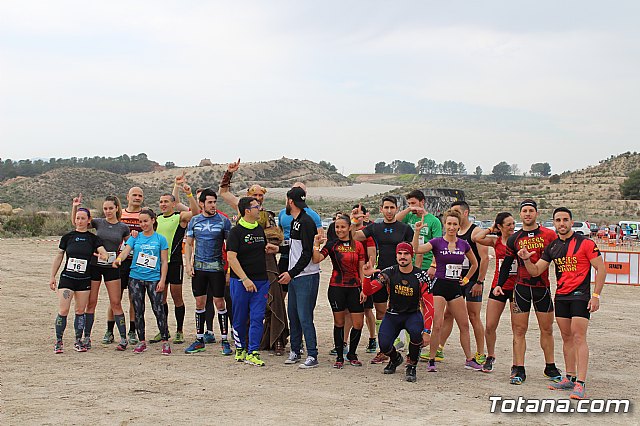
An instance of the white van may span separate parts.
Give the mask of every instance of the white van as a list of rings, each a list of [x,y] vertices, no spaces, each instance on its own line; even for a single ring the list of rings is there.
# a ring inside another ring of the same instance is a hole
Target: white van
[[[624,232],[625,237],[629,238],[629,237],[637,239],[640,237],[640,222],[636,221],[619,221],[619,225]]]

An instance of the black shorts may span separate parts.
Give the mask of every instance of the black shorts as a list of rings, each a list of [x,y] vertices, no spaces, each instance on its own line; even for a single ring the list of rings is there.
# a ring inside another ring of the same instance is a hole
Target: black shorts
[[[365,301],[364,304],[364,309],[373,309],[374,307],[373,298],[372,296],[368,296]]]
[[[360,288],[356,287],[349,287],[331,286],[328,287],[328,297],[332,311],[335,312],[341,312],[348,308],[350,313],[364,313],[364,305],[360,303],[359,299],[360,295]]]
[[[388,291],[386,285],[383,285],[382,288],[375,293],[371,296],[373,301],[373,303],[387,303],[389,299],[389,296]]]
[[[478,296],[472,296],[472,294],[471,290],[475,283],[472,281],[461,287],[461,290],[467,302],[482,302],[483,295],[482,293]]]
[[[207,296],[207,289],[210,288],[214,298],[223,298],[225,295],[225,288],[226,282],[225,273],[222,271],[207,271],[195,270],[195,274],[192,280],[192,290],[194,297]]]
[[[507,300],[512,301],[513,299],[513,290],[507,290],[503,289],[503,295],[499,296],[495,296],[493,293],[493,288],[492,288],[489,294],[489,299],[495,300],[506,304]]]
[[[91,281],[100,281],[104,280],[105,284],[107,282],[118,280],[120,279],[120,272],[118,267],[118,269],[110,267],[104,267],[92,265],[90,273],[91,273]]]
[[[89,291],[91,288],[91,280],[90,278],[79,280],[72,279],[65,277],[61,276],[59,280],[58,289],[68,289],[72,291]]]
[[[530,312],[532,303],[536,312],[545,313],[553,312],[554,310],[553,302],[549,287],[533,287],[520,284],[516,284],[513,293],[513,300],[512,309],[514,313],[521,313]]]
[[[448,302],[457,298],[463,296],[461,287],[459,281],[446,279],[442,278],[434,278],[431,292],[435,298],[435,296],[440,296],[444,298]]]
[[[589,302],[585,300],[565,300],[561,298],[555,297],[555,316],[558,318],[565,318],[582,317],[590,320],[590,313],[587,307]]]
[[[167,283],[177,285],[183,285],[183,266],[182,262],[168,262],[168,269],[166,281]]]
[[[118,269],[120,274],[121,284],[121,289],[124,290],[128,288],[130,270],[132,262],[132,258],[128,258],[123,261],[122,262],[120,268]]]

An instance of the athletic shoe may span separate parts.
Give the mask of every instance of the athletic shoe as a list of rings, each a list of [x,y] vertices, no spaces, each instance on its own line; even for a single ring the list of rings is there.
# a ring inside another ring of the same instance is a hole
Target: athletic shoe
[[[564,377],[560,382],[550,383],[552,384],[548,385],[548,389],[553,390],[573,390],[576,383],[566,377]]]
[[[204,343],[207,344],[211,344],[216,343],[216,339],[214,334],[212,332],[208,331],[204,334]]]
[[[526,376],[525,372],[517,369],[516,370],[510,379],[510,384],[519,385],[520,385],[526,380]]]
[[[481,365],[483,365],[486,361],[487,357],[486,354],[481,354],[477,352],[476,351],[474,358],[477,363]]]
[[[416,365],[412,364],[409,364],[406,366],[405,379],[408,382],[416,382],[417,378],[416,377]]]
[[[514,377],[517,373],[518,370],[516,366],[512,364],[510,374],[510,378]]]
[[[91,348],[91,338],[89,337],[85,337],[83,341],[83,344],[87,350],[90,350]]]
[[[205,350],[205,344],[199,340],[195,340],[190,346],[185,349],[185,353],[189,354],[194,353],[201,352]]]
[[[145,342],[139,342],[136,346],[133,351],[133,353],[138,354],[147,351],[147,346]]]
[[[311,356],[307,356],[307,357],[304,363],[300,364],[299,367],[301,369],[308,369],[318,367],[319,364],[316,357]]]
[[[341,360],[337,359],[333,365],[333,368],[338,369],[342,369],[344,366],[344,361],[343,359]]]
[[[135,331],[129,331],[128,336],[128,343],[132,345],[136,345],[139,341],[138,339]]]
[[[425,362],[430,360],[430,350],[427,348],[422,348],[421,350],[420,357],[420,361],[425,361]]]
[[[357,354],[352,354],[354,355],[348,354],[347,355],[347,360],[348,360],[350,365],[353,366],[361,367],[363,365],[361,361],[358,360]]]
[[[556,367],[552,367],[545,367],[544,372],[544,376],[548,378],[553,382],[558,383],[556,382],[560,382],[563,378],[561,371]]]
[[[113,332],[109,331],[106,331],[102,341],[103,344],[110,344],[114,342],[114,336]]]
[[[465,366],[466,369],[470,369],[472,370],[479,371],[482,369],[482,365],[478,364],[474,358],[471,359],[466,361]]]
[[[233,350],[231,349],[229,341],[225,339],[223,339],[221,343],[222,349],[222,354],[226,356],[234,355],[233,354]]]
[[[81,340],[76,340],[76,342],[74,344],[74,349],[78,352],[87,352],[87,348],[84,345]]]
[[[396,338],[394,342],[394,346],[395,346],[397,351],[404,351],[405,345],[404,343],[401,339],[397,338]]]
[[[585,389],[584,385],[581,384],[576,382],[574,387],[573,390],[570,395],[570,399],[574,399],[579,400],[584,399],[585,395]]]
[[[372,364],[382,364],[388,360],[390,358],[383,353],[382,352],[378,352],[374,358],[369,362]]]
[[[171,350],[170,344],[167,342],[166,342],[162,344],[162,349],[161,354],[164,355],[170,355],[172,351]]]
[[[163,340],[160,333],[157,333],[153,338],[149,340],[149,343],[157,343]]]
[[[369,341],[369,343],[366,349],[366,353],[376,353],[377,349],[377,339],[375,338],[370,338]]]
[[[436,362],[434,359],[430,359],[427,367],[427,371],[430,372],[437,372],[436,366]]]
[[[177,331],[176,334],[175,338],[173,339],[173,343],[176,344],[182,344],[185,342],[184,337],[184,333],[181,331]]]
[[[387,365],[383,370],[384,375],[385,374],[394,374],[396,370],[397,367],[402,364],[403,360],[402,356],[399,354],[397,354],[396,358],[389,361]]]
[[[292,364],[296,364],[299,360],[300,362],[300,356],[298,353],[291,351],[288,358],[284,361],[284,364],[290,365]]]
[[[61,354],[64,352],[63,347],[63,342],[62,340],[58,340],[55,345],[54,348],[54,353],[57,354]]]
[[[348,348],[346,342],[343,346],[343,355],[346,355],[348,352]],[[330,354],[330,355],[337,356],[337,352],[335,348],[335,347],[331,349]]]
[[[236,348],[235,351],[235,357],[234,357],[237,362],[244,362],[247,356],[247,354],[244,348]]]
[[[260,355],[257,351],[253,351],[253,352],[247,354],[245,358],[244,362],[248,364],[261,367],[265,365],[264,361],[260,359]]]
[[[443,348],[442,346],[439,346],[436,352],[435,359],[436,362],[440,362],[444,361],[444,357]]]
[[[495,360],[495,358],[491,356],[488,356],[482,368],[482,372],[489,373],[493,372],[493,368]]]
[[[116,350],[119,351],[126,351],[128,344],[127,340],[123,338],[122,338],[119,344],[117,345]]]

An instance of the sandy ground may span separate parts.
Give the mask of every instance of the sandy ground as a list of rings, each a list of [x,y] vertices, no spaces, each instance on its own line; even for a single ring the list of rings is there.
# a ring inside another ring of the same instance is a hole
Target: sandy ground
[[[359,184],[341,187],[308,187],[308,196],[310,200],[318,201],[321,200],[334,200],[338,201],[351,200],[356,200],[364,197],[385,193],[399,187],[392,185],[377,184],[371,183],[357,183]],[[268,188],[270,198],[275,195],[285,197],[287,191],[291,188]]]
[[[174,355],[161,357],[158,344],[142,355],[114,352],[114,345],[104,346],[99,343],[105,328],[106,292],[101,293],[94,330],[94,348],[86,354],[72,351],[72,314],[65,338],[66,353],[53,355],[54,332],[57,298],[47,285],[51,261],[56,249],[56,242],[17,240],[0,240],[1,289],[0,294],[0,322],[3,326],[0,354],[2,424],[175,424],[179,423],[228,424],[242,422],[266,424],[422,424],[426,423],[487,424],[576,424],[586,421],[605,421],[612,424],[639,424],[639,413],[598,415],[576,414],[491,414],[489,396],[540,398],[560,398],[568,395],[546,390],[547,380],[542,376],[543,358],[537,342],[538,330],[533,318],[528,337],[527,382],[519,387],[508,384],[511,350],[510,319],[505,315],[499,329],[496,372],[489,374],[465,370],[455,329],[446,349],[446,358],[435,375],[427,373],[424,362],[419,364],[417,383],[406,383],[402,373],[387,377],[381,373],[384,366],[368,364],[373,355],[358,350],[365,367],[334,370],[329,352],[332,338],[331,312],[325,295],[330,264],[325,263],[316,314],[321,366],[307,371],[283,365],[284,358],[263,354],[268,366],[260,368],[234,362],[232,358],[221,356],[218,344],[198,355],[183,354],[184,345],[174,345]],[[638,379],[640,372],[637,356],[640,339],[637,329],[639,288],[608,286],[604,292],[601,311],[594,316],[590,332],[591,358],[588,388],[590,398],[627,398],[637,402],[640,395]],[[187,308],[186,328],[189,340],[194,337],[193,302],[188,279],[184,291]],[[557,331],[555,352],[559,366],[563,368],[560,337]],[[157,330],[149,308],[146,334],[154,335]],[[170,328],[176,329],[172,306],[170,306]],[[368,335],[365,329],[362,347]]]

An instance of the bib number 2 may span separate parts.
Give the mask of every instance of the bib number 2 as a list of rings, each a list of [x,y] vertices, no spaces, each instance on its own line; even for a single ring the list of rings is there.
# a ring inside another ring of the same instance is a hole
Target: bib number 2
[[[146,254],[142,252],[140,252],[136,260],[136,265],[139,266],[150,269],[155,269],[157,264],[157,261],[158,257],[153,255]]]

